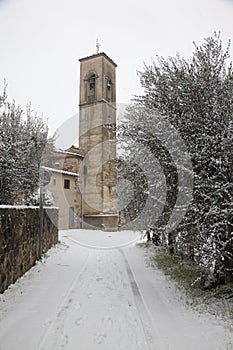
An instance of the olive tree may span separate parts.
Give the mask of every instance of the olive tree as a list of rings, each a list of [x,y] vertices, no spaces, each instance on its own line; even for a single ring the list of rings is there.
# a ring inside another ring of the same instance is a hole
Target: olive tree
[[[24,197],[29,196],[35,191],[38,186],[39,178],[39,172],[43,151],[47,141],[48,129],[47,125],[31,110],[29,105],[25,113],[20,106],[16,106],[15,102],[8,102],[5,90],[0,99],[0,204],[22,204]]]

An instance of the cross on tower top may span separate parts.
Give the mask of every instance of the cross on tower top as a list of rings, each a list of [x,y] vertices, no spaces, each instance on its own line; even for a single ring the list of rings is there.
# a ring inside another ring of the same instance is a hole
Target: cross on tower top
[[[96,40],[96,46],[97,54],[99,54],[99,50],[101,45],[100,44],[98,40],[98,37]]]

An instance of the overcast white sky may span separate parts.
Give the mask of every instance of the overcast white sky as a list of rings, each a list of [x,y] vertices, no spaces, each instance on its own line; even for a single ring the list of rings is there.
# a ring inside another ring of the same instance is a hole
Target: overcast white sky
[[[222,42],[227,45],[227,40],[233,38],[233,0],[146,0],[142,1],[132,0],[117,1],[101,0],[62,0],[0,0],[0,87],[2,91],[4,78],[6,78],[8,85],[8,95],[24,108],[27,102],[31,101],[33,109],[49,119],[50,134],[78,111],[79,81],[79,63],[77,59],[96,53],[96,37],[101,43],[100,52],[104,51],[118,64],[117,73],[117,102],[122,103],[128,103],[133,96],[141,91],[136,71],[143,69],[143,62],[150,63],[152,58],[157,54],[167,57],[169,55],[173,56],[179,51],[183,57],[190,57],[193,50],[193,41],[201,43],[204,37],[212,35],[214,31],[221,31]],[[233,61],[233,42],[230,53]]]

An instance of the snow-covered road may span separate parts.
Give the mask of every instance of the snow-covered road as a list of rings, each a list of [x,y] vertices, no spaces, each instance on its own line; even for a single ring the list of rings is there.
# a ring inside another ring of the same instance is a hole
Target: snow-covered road
[[[199,314],[185,307],[173,284],[166,279],[161,272],[146,266],[143,250],[135,246],[140,234],[132,232],[119,232],[111,233],[96,231],[69,230],[61,232],[61,244],[49,251],[48,256],[29,271],[19,281],[0,296],[0,350],[95,350],[99,349],[114,350],[226,350],[233,349],[233,338],[223,322],[204,314]]]

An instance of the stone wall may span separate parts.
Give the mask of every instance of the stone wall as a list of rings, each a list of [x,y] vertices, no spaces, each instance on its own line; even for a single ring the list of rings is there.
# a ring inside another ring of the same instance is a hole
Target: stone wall
[[[13,283],[29,269],[34,265],[39,256],[38,248],[39,248],[39,207],[6,207],[0,206],[0,293],[3,293],[8,286]],[[50,248],[58,242],[58,208],[46,208],[44,211],[43,239],[42,253],[44,253]]]

